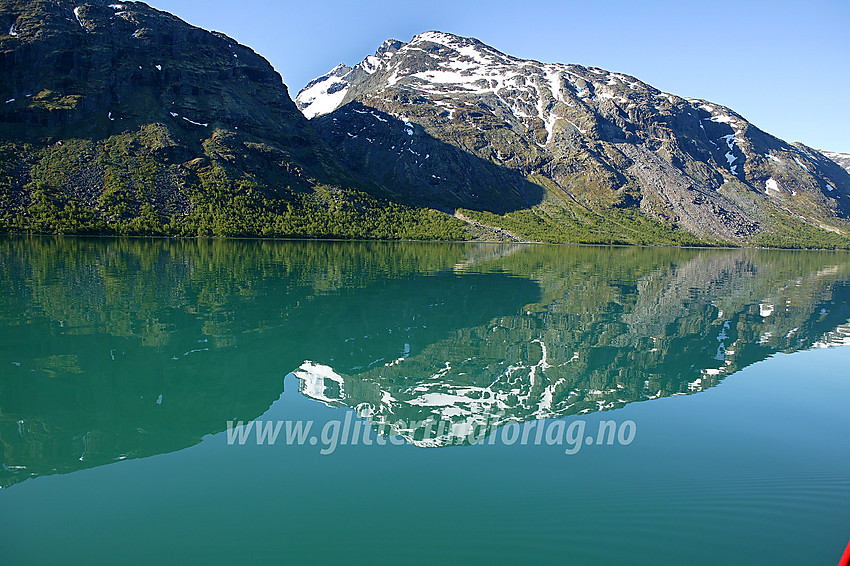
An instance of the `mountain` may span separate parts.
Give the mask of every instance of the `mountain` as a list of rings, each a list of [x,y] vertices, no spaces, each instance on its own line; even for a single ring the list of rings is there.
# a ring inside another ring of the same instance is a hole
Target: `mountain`
[[[733,110],[712,102],[667,94],[633,77],[592,67],[568,64],[549,64],[515,58],[473,39],[432,31],[415,36],[409,43],[389,39],[375,53],[353,67],[341,65],[307,85],[296,97],[296,104],[329,144],[338,149],[346,166],[395,191],[396,198],[412,204],[443,209],[484,230],[498,231],[511,239],[570,241],[694,241],[783,246],[847,245],[850,232],[850,174],[821,153],[804,145],[787,143],[757,128]]]
[[[461,222],[429,210],[415,210],[388,202],[381,190],[347,171],[295,106],[279,74],[259,54],[220,33],[205,31],[139,2],[110,3],[105,0],[0,0],[0,41],[0,231],[128,234],[414,237],[441,237],[439,230],[454,238],[462,237]]]
[[[437,32],[421,34],[408,43],[390,39],[355,67],[341,65],[307,85],[294,102],[280,76],[264,58],[220,33],[205,31],[139,2],[113,3],[103,0],[0,0],[0,85],[0,232],[200,236],[243,236],[536,241],[694,245],[721,244],[797,247],[850,247],[850,173],[818,151],[771,137],[722,105],[668,95],[629,76],[575,65],[549,65],[510,57],[478,41]]]

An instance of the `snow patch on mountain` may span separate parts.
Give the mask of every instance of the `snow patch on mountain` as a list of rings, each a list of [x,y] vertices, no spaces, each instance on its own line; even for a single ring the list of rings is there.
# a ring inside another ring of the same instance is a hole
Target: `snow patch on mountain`
[[[308,119],[327,114],[341,106],[350,89],[352,81],[360,77],[372,75],[383,69],[395,51],[404,44],[398,40],[390,39],[382,44],[374,55],[369,56],[353,68],[343,64],[339,64],[326,74],[313,80],[300,91],[295,100],[296,105]]]
[[[765,190],[768,195],[772,193],[775,195],[781,194],[780,187],[777,181],[773,178],[769,178],[765,183]]]
[[[88,28],[84,25],[80,14],[82,6],[78,6],[74,8],[73,12],[76,19],[76,20],[79,24],[87,33],[89,32]]]
[[[343,64],[339,64],[328,73],[316,79],[306,86],[298,95],[296,102],[303,114],[309,119],[332,112],[341,104],[350,86],[346,79],[351,73],[352,69]]]

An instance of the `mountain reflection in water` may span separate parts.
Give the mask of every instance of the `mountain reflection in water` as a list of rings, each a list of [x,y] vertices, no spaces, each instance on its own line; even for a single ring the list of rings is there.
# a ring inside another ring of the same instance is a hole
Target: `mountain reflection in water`
[[[631,402],[702,391],[742,368],[778,353],[850,343],[850,257],[847,253],[415,243],[115,240],[104,239],[4,238],[0,244],[0,487],[34,476],[66,472],[183,449],[225,428],[227,420],[251,420],[263,414],[281,396],[285,374],[299,377],[301,394],[331,406],[349,407],[374,421],[449,421],[456,432],[486,421],[504,424],[615,409]],[[393,430],[420,447],[450,443],[448,435],[423,441],[417,428]]]

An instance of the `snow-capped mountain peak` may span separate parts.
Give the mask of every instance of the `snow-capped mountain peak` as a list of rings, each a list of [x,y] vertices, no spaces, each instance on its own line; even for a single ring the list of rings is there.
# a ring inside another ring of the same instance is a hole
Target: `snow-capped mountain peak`
[[[298,108],[309,118],[334,114],[317,126],[335,147],[343,148],[357,168],[385,182],[391,178],[394,190],[404,186],[411,202],[451,209],[458,207],[497,210],[534,206],[542,198],[527,183],[530,177],[545,184],[549,196],[588,208],[632,208],[682,228],[699,237],[738,243],[757,239],[775,213],[833,233],[850,233],[850,176],[816,150],[783,141],[760,130],[735,111],[710,101],[667,94],[629,75],[575,64],[547,63],[513,57],[474,39],[433,30],[414,36],[409,43],[390,41],[353,68],[333,71],[310,84],[297,97]],[[470,154],[480,161],[467,164]]]
[[[466,38],[439,31],[429,31],[415,36],[408,44],[389,39],[374,55],[367,58],[345,74],[330,79],[325,75],[307,85],[295,100],[308,119],[329,113],[354,97],[346,87],[361,85],[372,92],[394,88],[403,88],[441,97],[443,105],[453,114],[452,99],[467,96],[488,96],[501,110],[509,112],[511,120],[530,130],[542,128],[536,143],[543,145],[552,139],[555,123],[561,118],[583,135],[587,130],[569,118],[569,112],[557,106],[580,106],[597,98],[614,99],[621,104],[637,103],[633,98],[660,95],[659,91],[629,76],[577,65],[549,64],[509,56],[473,38]]]
[[[339,106],[348,90],[348,83],[345,79],[353,69],[343,64],[339,64],[329,72],[315,79],[305,86],[299,94],[296,100],[298,107],[308,119],[331,112]]]
[[[518,61],[518,59],[508,56],[494,48],[485,44],[474,38],[469,38],[439,31],[429,31],[414,36],[409,45],[411,47],[417,48],[423,43],[428,43],[437,44],[454,51],[461,55],[477,60],[483,64],[491,63],[494,58],[499,60],[510,59]]]
[[[357,83],[379,70],[392,58],[393,54],[407,44],[397,40],[388,38],[378,49],[375,54],[367,57],[353,68],[341,63],[329,72],[315,79],[306,85],[299,93],[295,100],[297,106],[308,119],[330,113],[342,104],[348,92],[352,82]]]

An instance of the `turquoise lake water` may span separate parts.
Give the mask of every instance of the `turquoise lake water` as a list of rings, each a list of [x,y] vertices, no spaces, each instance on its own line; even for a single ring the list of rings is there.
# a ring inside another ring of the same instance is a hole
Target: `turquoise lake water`
[[[124,240],[69,238],[3,238],[0,242],[0,558],[2,564],[695,564],[836,565],[850,535],[850,253],[484,244]]]

